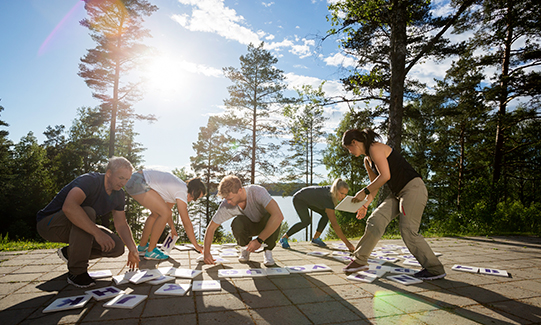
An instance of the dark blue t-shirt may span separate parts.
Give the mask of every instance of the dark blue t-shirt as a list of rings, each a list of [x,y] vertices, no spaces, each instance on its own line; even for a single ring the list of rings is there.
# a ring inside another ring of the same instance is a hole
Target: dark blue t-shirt
[[[122,211],[124,210],[125,198],[123,190],[116,191],[112,191],[111,195],[108,195],[105,189],[104,182],[105,173],[92,172],[78,177],[63,188],[46,207],[38,212],[37,217],[38,222],[45,217],[53,214],[61,210],[68,193],[75,187],[80,188],[85,193],[86,197],[84,201],[81,205],[83,207],[92,207],[96,212],[96,216],[101,216],[107,214],[113,210]]]

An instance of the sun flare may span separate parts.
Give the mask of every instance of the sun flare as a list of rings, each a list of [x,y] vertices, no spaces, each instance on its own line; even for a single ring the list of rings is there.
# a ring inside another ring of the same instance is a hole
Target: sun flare
[[[147,90],[151,92],[159,94],[167,99],[176,96],[180,91],[184,92],[189,91],[187,88],[189,84],[186,79],[188,78],[185,68],[183,66],[183,61],[178,60],[165,56],[157,56],[145,67],[144,74],[147,81]]]

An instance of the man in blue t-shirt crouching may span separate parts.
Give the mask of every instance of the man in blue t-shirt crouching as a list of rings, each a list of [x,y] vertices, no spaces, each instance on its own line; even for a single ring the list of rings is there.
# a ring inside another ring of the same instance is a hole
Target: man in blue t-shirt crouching
[[[105,257],[118,257],[124,253],[124,243],[129,251],[127,264],[131,269],[139,266],[139,255],[129,226],[127,222],[124,210],[125,198],[122,188],[130,178],[134,168],[127,159],[120,157],[112,157],[109,161],[105,173],[92,172],[80,176],[64,187],[46,207],[37,213],[37,232],[45,239],[52,242],[58,242],[69,243],[69,245],[58,250],[58,256],[67,262],[69,272],[67,282],[77,287],[84,288],[94,285],[94,281],[87,272],[89,259]],[[96,217],[105,215],[112,211],[115,228],[120,238],[110,230],[96,223]]]

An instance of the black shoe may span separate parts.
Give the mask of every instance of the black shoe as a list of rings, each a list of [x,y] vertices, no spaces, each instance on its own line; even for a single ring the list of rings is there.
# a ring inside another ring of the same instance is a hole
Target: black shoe
[[[87,272],[77,275],[73,275],[69,272],[67,282],[79,288],[85,288],[93,286],[97,283],[91,278]]]
[[[414,274],[413,277],[414,277],[421,280],[434,280],[444,278],[446,275],[446,273],[435,275],[431,273],[425,269],[422,269],[422,270]]]
[[[57,251],[58,256],[65,262],[67,263],[68,261],[68,246],[64,246],[66,247],[59,248]]]

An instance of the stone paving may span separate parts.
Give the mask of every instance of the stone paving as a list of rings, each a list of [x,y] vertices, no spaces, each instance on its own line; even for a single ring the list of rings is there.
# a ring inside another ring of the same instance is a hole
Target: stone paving
[[[56,250],[44,250],[13,252],[0,252],[0,324],[13,324],[168,324],[173,323],[196,324],[361,324],[541,324],[541,237],[463,237],[459,238],[427,238],[434,251],[443,254],[440,258],[446,268],[447,278],[408,286],[386,279],[389,273],[371,283],[354,282],[346,279],[346,275],[341,271],[345,264],[328,257],[316,257],[305,254],[312,251],[324,251],[305,242],[293,243],[291,249],[276,248],[273,253],[278,267],[312,264],[326,264],[334,271],[259,278],[218,278],[218,270],[226,268],[263,268],[263,254],[252,254],[249,264],[243,264],[234,259],[231,264],[213,266],[196,263],[199,253],[173,250],[169,260],[161,263],[144,261],[140,265],[141,269],[169,266],[203,270],[195,280],[221,280],[222,291],[206,292],[189,292],[184,296],[159,296],[153,294],[161,285],[154,286],[147,284],[116,286],[121,289],[132,288],[135,294],[149,295],[147,299],[131,310],[103,308],[104,301],[91,300],[84,308],[45,314],[42,310],[58,298],[83,294],[87,289],[79,289],[67,284],[67,266],[56,256]],[[92,260],[90,270],[111,270],[114,275],[125,273],[126,256],[113,259]],[[456,264],[506,270],[511,276],[506,277],[460,272],[450,269]],[[115,284],[110,278],[97,280],[97,288]],[[403,245],[402,240],[381,240],[379,245],[392,244]],[[176,283],[191,283],[189,279],[175,278]],[[395,266],[403,266],[401,261],[395,262]]]

